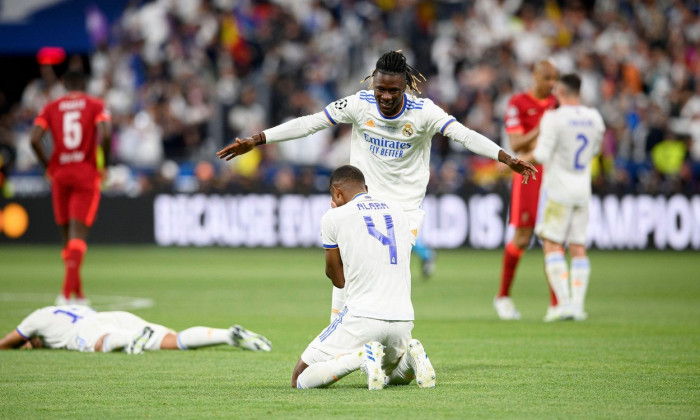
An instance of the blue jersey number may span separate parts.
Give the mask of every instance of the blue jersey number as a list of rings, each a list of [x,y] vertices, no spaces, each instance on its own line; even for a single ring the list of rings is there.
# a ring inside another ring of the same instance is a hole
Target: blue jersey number
[[[72,318],[71,324],[72,323],[76,323],[79,319],[83,318],[83,317],[72,312],[60,309],[58,309],[53,312],[55,314],[64,314]]]
[[[387,234],[385,235],[378,230],[370,216],[364,216],[364,220],[366,224],[369,234],[381,242],[385,246],[389,247],[390,264],[397,264],[397,250],[392,216],[385,214],[384,218]]]
[[[581,141],[581,145],[580,146],[576,152],[574,162],[574,168],[577,170],[583,170],[586,166],[580,162],[580,156],[583,151],[587,145],[588,141],[587,137],[582,134],[579,134],[576,138],[577,141]]]

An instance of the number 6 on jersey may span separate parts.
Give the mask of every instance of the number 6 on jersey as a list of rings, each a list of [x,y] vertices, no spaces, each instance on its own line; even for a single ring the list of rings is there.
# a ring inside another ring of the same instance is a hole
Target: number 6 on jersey
[[[390,264],[397,264],[397,250],[394,229],[394,224],[391,215],[387,214],[383,215],[386,227],[387,234],[385,235],[377,229],[371,216],[363,216],[369,234],[374,237],[382,243],[382,245],[389,247]]]

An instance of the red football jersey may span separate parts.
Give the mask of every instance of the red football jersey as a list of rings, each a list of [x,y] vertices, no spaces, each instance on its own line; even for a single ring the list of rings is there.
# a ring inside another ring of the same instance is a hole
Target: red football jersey
[[[509,101],[505,117],[505,127],[507,133],[528,133],[539,124],[541,118],[545,111],[556,107],[557,101],[553,94],[541,100],[536,98],[529,92],[524,92],[513,95]]]
[[[53,151],[49,161],[49,171],[72,166],[78,167],[82,163],[86,163],[96,169],[97,123],[104,121],[110,121],[110,116],[101,100],[81,92],[71,92],[54,101],[47,104],[39,113],[35,119],[34,124],[50,131],[53,139]]]

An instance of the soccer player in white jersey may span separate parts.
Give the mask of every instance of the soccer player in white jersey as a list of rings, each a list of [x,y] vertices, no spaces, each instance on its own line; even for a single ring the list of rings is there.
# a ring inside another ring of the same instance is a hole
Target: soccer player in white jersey
[[[20,348],[40,348],[63,349],[87,352],[109,352],[121,350],[131,354],[140,354],[147,350],[168,350],[177,349],[184,350],[213,345],[226,344],[248,350],[259,351],[271,351],[271,343],[264,337],[245,329],[238,324],[226,329],[203,327],[191,327],[178,333],[164,326],[148,322],[133,314],[121,311],[97,312],[88,306],[74,305],[45,307],[36,310],[24,319],[17,328],[0,340],[0,350]]]
[[[408,218],[399,206],[368,192],[362,172],[354,166],[346,165],[335,170],[331,175],[330,188],[333,206],[322,218],[322,233],[323,245],[326,250],[326,274],[335,286],[346,291],[346,304],[335,320],[309,344],[295,367],[292,378],[292,386],[300,389],[324,387],[334,383],[351,372],[362,369],[367,376],[369,389],[382,389],[385,384],[408,384],[415,377],[419,387],[435,387],[435,372],[420,342],[411,338],[414,316],[411,295],[410,257],[412,241]]]
[[[558,304],[554,312],[545,317],[545,321],[568,319],[583,320],[588,317],[583,308],[590,274],[590,264],[586,251],[586,247],[589,203],[591,194],[591,160],[599,153],[605,128],[602,117],[597,110],[581,105],[579,95],[581,80],[575,73],[561,76],[555,87],[555,93],[560,105],[558,109],[546,112],[541,120],[538,142],[533,152],[534,160],[544,165],[543,190],[546,200],[542,218],[534,230],[543,241],[546,276],[557,297]],[[571,285],[564,253],[564,243],[568,243],[571,260]]]
[[[371,192],[393,202],[407,213],[412,234],[415,240],[423,221],[424,213],[420,207],[424,197],[429,179],[430,148],[432,137],[439,132],[449,137],[473,152],[505,163],[514,171],[521,174],[525,184],[537,171],[530,163],[512,157],[493,142],[482,135],[467,128],[427,98],[419,98],[413,95],[419,92],[417,85],[420,73],[406,63],[406,57],[399,51],[390,51],[381,56],[371,74],[373,90],[364,90],[330,104],[322,112],[297,118],[243,139],[239,139],[216,153],[220,158],[229,160],[263,144],[302,138],[323,129],[343,123],[352,125],[350,164],[357,167],[364,173]],[[344,299],[342,292],[336,288],[333,294],[332,310],[334,314],[343,307]],[[407,88],[411,91],[411,96],[406,93]]]

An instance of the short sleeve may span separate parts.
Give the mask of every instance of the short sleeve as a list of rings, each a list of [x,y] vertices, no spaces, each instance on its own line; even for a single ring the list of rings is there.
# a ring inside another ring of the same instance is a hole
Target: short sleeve
[[[321,222],[321,232],[323,248],[327,249],[331,249],[338,248],[337,239],[337,228],[333,214],[333,208],[327,212],[323,215]]]
[[[358,95],[356,94],[338,100],[330,104],[324,109],[324,113],[333,126],[342,123],[346,123],[348,124],[356,122],[355,114],[358,107],[359,101]]]
[[[29,339],[37,335],[40,327],[40,310],[36,310],[24,319],[16,329],[16,330],[24,339]]]
[[[427,122],[427,131],[432,134],[438,133],[445,134],[445,130],[453,123],[457,120],[451,115],[447,114],[444,110],[429,99],[424,99],[424,108],[427,112],[427,116],[429,119]]]
[[[522,125],[520,109],[517,105],[517,103],[515,100],[515,96],[509,100],[507,107],[504,120],[505,124],[505,129],[507,133],[523,133],[524,129]]]
[[[111,114],[108,109],[100,99],[96,103],[96,111],[95,124],[102,122],[111,122]]]
[[[46,130],[48,129],[48,119],[46,115],[47,113],[46,106],[44,106],[35,118],[33,123],[38,126]]]

